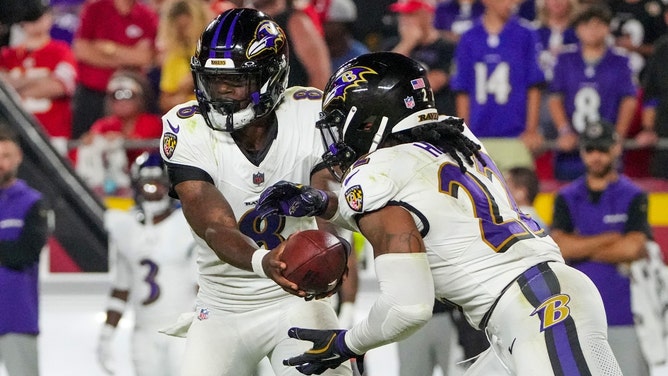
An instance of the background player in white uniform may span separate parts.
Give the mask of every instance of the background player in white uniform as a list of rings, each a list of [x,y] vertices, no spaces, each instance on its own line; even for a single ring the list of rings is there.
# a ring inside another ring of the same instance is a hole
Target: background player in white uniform
[[[158,330],[174,322],[181,313],[194,309],[196,293],[196,246],[182,211],[168,195],[169,183],[166,171],[160,155],[156,152],[142,154],[132,166],[131,175],[137,207],[130,211],[108,210],[105,214],[105,225],[108,231],[111,246],[117,251],[113,270],[115,274],[107,310],[107,318],[100,335],[98,346],[98,361],[106,371],[112,373],[114,368],[111,349],[114,331],[128,303],[134,313],[134,329],[132,335],[132,353],[135,375],[140,376],[162,376],[177,375],[185,346],[185,340],[160,334]]]
[[[277,376],[297,375],[298,371],[281,363],[285,357],[308,349],[308,344],[286,337],[288,328],[295,325],[323,328],[337,327],[337,316],[327,300],[305,301],[289,294],[267,278],[262,263],[264,256],[294,232],[317,227],[314,218],[288,218],[276,215],[260,218],[254,207],[263,189],[280,180],[289,180],[324,188],[331,179],[321,159],[323,148],[315,125],[320,109],[321,91],[308,87],[293,87],[286,90],[288,73],[288,48],[285,35],[276,23],[263,13],[252,9],[235,8],[216,17],[203,32],[191,64],[195,80],[197,100],[178,105],[163,116],[162,155],[167,165],[174,193],[179,197],[186,217],[201,247],[199,258],[199,289],[197,310],[185,323],[184,330],[188,327],[186,353],[181,375],[243,376],[250,375],[260,360],[267,355]],[[350,364],[331,371],[328,375],[351,375]],[[314,189],[303,190],[304,195],[314,192],[319,195],[309,197],[317,203],[327,197]],[[302,207],[301,215],[316,213]],[[297,285],[289,285],[288,290],[296,292]]]
[[[373,246],[376,272],[382,292],[366,319],[347,330],[290,329],[289,336],[313,342],[313,349],[285,361],[306,374],[317,373],[376,347],[407,336],[423,325],[431,316],[434,297],[458,305],[471,325],[486,331],[492,347],[469,369],[468,374],[481,375],[505,374],[530,375],[622,375],[607,342],[605,313],[598,290],[585,275],[565,265],[557,246],[531,218],[518,210],[498,169],[460,119],[438,115],[424,68],[413,60],[391,52],[363,55],[344,64],[330,80],[324,94],[322,119],[318,123],[328,150],[323,160],[345,172],[338,204],[338,219],[360,230]],[[257,210],[283,212],[280,203],[294,195],[284,192],[285,183],[262,194]],[[506,371],[501,370],[495,357],[502,361]]]

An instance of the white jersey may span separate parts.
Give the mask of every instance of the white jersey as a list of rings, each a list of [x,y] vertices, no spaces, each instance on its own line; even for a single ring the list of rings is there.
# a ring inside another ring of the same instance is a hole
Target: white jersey
[[[207,173],[232,207],[236,217],[240,231],[267,249],[273,248],[295,231],[316,228],[315,219],[309,217],[299,218],[272,216],[263,221],[258,221],[255,206],[262,191],[280,180],[309,184],[311,173],[320,161],[324,151],[320,135],[314,124],[319,119],[321,92],[315,88],[291,87],[286,92],[283,100],[275,110],[278,123],[277,134],[266,155],[258,165],[253,164],[242,152],[228,132],[216,131],[208,127],[198,108],[197,101],[191,101],[175,107],[163,116],[163,131],[161,152],[167,164],[184,165],[199,168]],[[291,297],[270,279],[258,277],[255,273],[237,268],[220,260],[201,238],[192,233],[201,245],[198,259],[200,275],[199,280],[200,287],[199,298],[202,305],[237,312],[241,312],[272,305],[278,300]]]
[[[137,211],[107,210],[105,214],[105,226],[109,234],[110,243],[117,252],[116,270],[112,286],[117,289],[130,291],[129,302],[135,314],[135,327],[140,328],[158,329],[172,323],[181,313],[193,310],[196,296],[196,245],[192,238],[189,228],[181,209],[177,209],[168,217],[157,224],[148,223],[144,224],[137,220]]]
[[[502,176],[492,161],[486,157],[487,166],[483,167],[478,160],[474,166],[467,166],[465,175],[455,160],[428,143],[415,142],[377,150],[355,164],[344,179],[339,197],[339,209],[343,218],[355,226],[355,217],[361,213],[374,211],[388,205],[399,205],[411,213],[423,237],[434,281],[436,297],[447,300],[460,306],[471,323],[477,326],[505,287],[531,266],[547,260],[564,262],[556,243],[528,216],[521,213],[502,181]],[[465,134],[474,141],[480,143],[467,128]]]

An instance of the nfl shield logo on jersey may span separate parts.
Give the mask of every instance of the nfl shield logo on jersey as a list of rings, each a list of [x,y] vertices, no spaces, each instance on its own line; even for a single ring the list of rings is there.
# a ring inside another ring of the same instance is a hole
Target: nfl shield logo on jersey
[[[209,311],[207,308],[201,308],[198,314],[197,318],[201,321],[207,319],[208,319]]]
[[[259,173],[254,173],[252,177],[253,184],[258,185],[259,185],[263,184],[265,180],[264,177],[264,173],[258,172]]]

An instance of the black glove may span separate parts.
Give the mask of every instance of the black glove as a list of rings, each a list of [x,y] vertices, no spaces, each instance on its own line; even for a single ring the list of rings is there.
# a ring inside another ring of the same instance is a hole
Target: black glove
[[[314,216],[320,215],[326,210],[329,198],[325,192],[306,185],[292,183],[285,181],[279,181],[263,191],[256,206],[256,211],[260,214],[260,218],[265,219],[268,215],[276,214],[295,217]]]
[[[289,337],[313,342],[313,348],[298,356],[283,360],[283,364],[287,366],[295,366],[299,372],[306,375],[321,374],[327,370],[336,368],[342,363],[351,358],[355,358],[357,368],[360,374],[363,374],[363,360],[364,354],[359,355],[350,350],[346,344],[344,339],[346,330],[325,330],[309,329],[293,327],[289,329],[288,333]]]

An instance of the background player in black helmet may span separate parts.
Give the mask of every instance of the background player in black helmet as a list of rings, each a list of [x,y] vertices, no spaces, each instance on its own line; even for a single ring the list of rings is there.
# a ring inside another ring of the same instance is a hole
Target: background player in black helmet
[[[138,376],[158,375],[163,376],[177,375],[181,364],[185,340],[160,334],[158,330],[171,324],[182,313],[193,309],[196,295],[196,277],[195,244],[183,214],[176,201],[168,196],[169,181],[161,157],[157,152],[141,154],[131,166],[131,178],[136,207],[129,211],[109,209],[105,214],[105,226],[108,232],[111,246],[116,252],[112,268],[115,272],[106,311],[107,315],[98,340],[97,355],[99,364],[106,371],[112,374],[116,366],[112,350],[115,330],[126,309],[134,311],[134,326],[131,339],[133,371]]]

